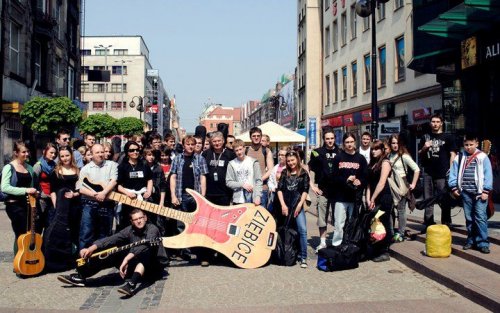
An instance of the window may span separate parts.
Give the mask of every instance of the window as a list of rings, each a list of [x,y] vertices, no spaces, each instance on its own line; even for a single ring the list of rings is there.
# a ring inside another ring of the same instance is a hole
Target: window
[[[128,55],[128,49],[114,49],[113,54],[116,55]]]
[[[47,12],[47,5],[46,0],[37,0],[36,2],[36,6],[37,10],[42,12],[45,13]]]
[[[357,35],[357,15],[355,11],[355,6],[353,5],[352,4],[350,13],[351,23],[350,28],[351,26],[351,39],[355,39]]]
[[[335,71],[333,74],[333,97],[334,103],[338,102],[338,71]]]
[[[395,10],[396,10],[404,6],[404,0],[395,0]]]
[[[54,77],[55,75],[56,93],[59,95],[64,95],[64,87],[65,79],[64,66],[61,58],[56,58],[55,68]]]
[[[40,42],[36,41],[34,43],[34,79],[38,80],[38,85],[41,85],[42,81],[41,79],[42,77],[41,67],[42,61],[42,55],[41,46]]]
[[[111,92],[121,92],[122,90],[122,84],[117,84],[113,83],[112,85],[111,83]],[[127,84],[124,83],[123,86],[123,92],[127,92]]]
[[[369,30],[370,28],[370,17],[367,17],[363,18],[363,32]]]
[[[387,47],[384,46],[380,47],[378,53],[379,51],[379,79],[380,77],[379,83],[379,87],[385,87],[386,85],[386,48]]]
[[[119,66],[112,66],[112,74],[115,75],[121,75],[122,73],[122,67],[121,65]],[[123,74],[126,75],[127,75],[127,66],[123,66]]]
[[[343,67],[342,70],[342,100],[345,100],[347,97],[347,67]]]
[[[325,31],[324,40],[325,44],[324,45],[325,48],[324,49],[325,58],[327,58],[330,54],[330,39],[331,41],[330,32],[330,27],[326,27]]]
[[[91,55],[91,50],[87,49],[82,49],[84,50],[80,50],[81,56],[87,56]]]
[[[396,54],[395,59],[396,81],[400,81],[405,79],[405,63],[404,42],[404,36],[403,36],[401,37],[400,37],[395,40]]]
[[[75,95],[74,91],[75,77],[74,69],[70,66],[68,67],[67,82],[67,88],[68,92],[67,93],[67,97],[71,99],[74,99]]]
[[[347,39],[347,19],[345,11],[341,16],[341,46],[342,46],[346,45]]]
[[[82,66],[82,73],[83,75],[87,75],[90,68],[89,66]]]
[[[93,92],[104,92],[105,90],[105,84],[101,83],[94,83],[93,86]]]
[[[333,52],[336,52],[338,49],[338,25],[337,20],[334,20],[332,26],[332,47]]]
[[[366,54],[364,57],[364,79],[364,90],[365,92],[369,92],[371,89],[371,69],[370,54]]]
[[[56,24],[55,30],[56,34],[55,34],[57,39],[61,40],[63,37],[63,35],[61,31],[61,27],[63,23],[62,17],[61,14],[61,6],[60,4],[56,4],[54,10],[54,17],[56,21],[57,25]]]
[[[378,11],[378,21],[380,21],[384,19],[385,19],[385,3],[379,3],[377,13]]]
[[[104,71],[105,69],[105,67],[103,66],[94,66],[94,68],[92,69],[97,70]]]
[[[95,49],[95,55],[98,56],[105,56],[106,54],[106,50],[108,49]]]
[[[120,102],[114,101],[112,102],[111,103],[111,110],[122,110],[122,107],[124,110],[126,103],[124,102]]]
[[[324,0],[324,4],[325,12],[328,11],[330,3],[330,0]]]
[[[88,92],[90,91],[89,84],[87,83],[82,83],[81,86],[81,92],[84,93]]]
[[[21,75],[20,66],[20,46],[19,42],[20,34],[20,27],[13,22],[10,23],[9,44],[9,52],[10,70],[13,74]]]
[[[104,110],[104,102],[93,102],[92,105],[92,109],[95,110],[102,110],[100,111]]]
[[[326,102],[325,106],[329,106],[330,104],[330,77],[328,74],[325,78],[326,96]]]
[[[351,63],[352,84],[352,97],[356,97],[357,95],[357,62],[355,61]]]

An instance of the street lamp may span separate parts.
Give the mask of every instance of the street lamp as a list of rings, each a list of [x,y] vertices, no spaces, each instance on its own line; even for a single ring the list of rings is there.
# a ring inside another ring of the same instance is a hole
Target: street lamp
[[[146,111],[145,110],[145,108],[149,108],[151,105],[151,100],[149,97],[145,96],[134,96],[129,104],[131,108],[137,107],[136,108],[140,114],[140,120],[142,120],[142,112]],[[136,104],[133,99],[137,99],[138,102],[136,106]]]
[[[104,49],[105,65],[105,69],[107,72],[107,60],[108,48],[112,47],[112,45],[105,46],[101,44],[93,47],[96,48],[100,48]],[[106,113],[107,109],[107,83],[105,80],[104,85],[104,113]]]
[[[115,62],[120,62],[121,64],[121,103],[122,119],[124,116],[125,105],[124,102],[124,63],[128,62],[132,62],[129,60],[125,60],[121,59],[123,60],[117,60],[113,62],[117,63]]]
[[[379,118],[378,114],[377,91],[377,75],[376,66],[377,58],[376,35],[376,29],[375,8],[379,5],[388,2],[388,0],[357,0],[355,6],[356,14],[361,17],[365,18],[371,15],[371,22],[372,26],[371,31],[372,42],[371,53],[371,91],[372,95],[371,102],[371,131],[373,138],[378,138],[378,122]]]

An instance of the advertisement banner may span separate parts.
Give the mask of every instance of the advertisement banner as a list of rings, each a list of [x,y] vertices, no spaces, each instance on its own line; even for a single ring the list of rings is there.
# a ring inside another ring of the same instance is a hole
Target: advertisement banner
[[[279,94],[283,97],[279,99],[279,124],[283,126],[292,130],[296,128],[294,124],[295,109],[294,96],[294,92],[293,87],[294,81],[292,80],[282,87],[282,88]]]
[[[311,148],[316,147],[317,143],[316,141],[317,127],[317,121],[316,117],[309,117],[308,120],[308,139],[309,147]]]

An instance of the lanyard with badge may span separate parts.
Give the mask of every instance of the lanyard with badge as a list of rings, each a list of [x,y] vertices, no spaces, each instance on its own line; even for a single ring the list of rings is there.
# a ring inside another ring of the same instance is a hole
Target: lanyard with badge
[[[224,160],[220,160],[222,156],[225,151],[225,147],[222,152],[220,154],[218,158],[217,159],[214,151],[213,154],[213,160],[211,161],[211,166],[212,164],[215,168],[215,170],[213,174],[214,181],[217,182],[218,180],[218,175],[217,170],[219,166],[222,167],[224,166]],[[212,163],[215,161],[215,164]]]

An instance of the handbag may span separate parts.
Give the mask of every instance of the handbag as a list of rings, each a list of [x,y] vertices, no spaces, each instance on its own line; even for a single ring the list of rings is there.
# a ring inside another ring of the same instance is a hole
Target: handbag
[[[372,220],[370,228],[370,237],[373,243],[380,241],[384,239],[386,235],[386,230],[384,226],[380,220],[379,219],[385,212],[380,210],[376,213],[375,217]]]
[[[357,268],[359,267],[359,247],[353,244],[349,243],[350,244],[342,244],[338,246],[330,246],[319,250],[318,253],[317,268],[322,271],[328,272],[345,270]]]
[[[418,198],[422,196],[423,194],[423,188],[422,177],[419,177],[416,184],[414,189],[409,191],[413,194],[414,198]],[[413,170],[409,171],[408,170],[402,158],[401,157],[401,162],[402,162],[406,177],[406,182],[408,186],[410,185],[413,180],[415,172]]]

